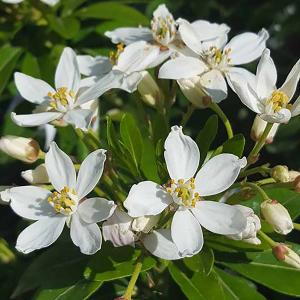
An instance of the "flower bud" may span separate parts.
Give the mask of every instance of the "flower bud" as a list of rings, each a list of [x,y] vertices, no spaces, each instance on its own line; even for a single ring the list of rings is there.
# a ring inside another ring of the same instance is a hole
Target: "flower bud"
[[[257,115],[256,116],[253,123],[251,131],[251,134],[250,134],[253,141],[258,141],[263,133],[265,128],[267,124],[267,122],[263,120]],[[277,132],[278,128],[280,124],[278,123],[274,123],[266,139],[266,144],[270,144],[272,143]]]
[[[36,161],[38,159],[40,150],[40,146],[39,146],[38,142],[31,138],[20,137],[8,135],[9,136],[3,136],[0,140],[0,150],[1,150],[10,156],[28,163],[32,163]]]
[[[203,91],[201,83],[201,78],[198,76],[197,76],[187,79],[181,79],[177,81],[179,86],[180,86],[182,92],[189,101],[197,107],[200,108],[207,108],[211,102],[211,97],[210,97]]]
[[[290,180],[289,171],[287,166],[282,165],[278,165],[274,167],[273,167],[271,171],[271,177],[277,182],[289,182]]]
[[[11,186],[0,186],[0,204],[9,204],[10,198],[10,190]]]
[[[50,182],[45,165],[46,164],[41,164],[34,169],[23,171],[22,170],[21,175],[28,183],[33,184],[39,184],[48,183]]]
[[[239,209],[246,219],[247,220],[246,227],[243,231],[237,234],[227,235],[228,238],[235,240],[242,240],[245,242],[256,245],[261,243],[261,241],[256,237],[257,231],[261,230],[261,225],[259,217],[257,216],[251,208],[241,205],[234,205],[235,207]]]
[[[149,73],[148,71],[143,71],[141,72],[142,78],[138,85],[137,89],[141,96],[143,101],[147,104],[151,106],[155,106],[156,105],[158,101],[162,101],[163,97],[163,94],[160,89],[156,82],[153,78]]]
[[[112,216],[108,220],[103,223],[102,227],[103,237],[105,241],[110,240],[115,247],[125,246],[126,245],[130,245],[134,246],[134,244],[136,237],[134,233],[131,229],[131,224],[133,220],[128,214],[121,210],[117,208]]]
[[[299,193],[300,193],[300,176],[297,176],[294,180],[293,182],[294,190]]]
[[[287,245],[283,244],[278,244],[278,245],[272,248],[273,255],[275,256],[277,260],[285,262],[285,263],[294,267],[300,269],[300,259],[299,255],[288,247]]]
[[[131,227],[133,231],[138,232],[148,233],[157,223],[160,217],[159,215],[154,215],[156,216],[144,216],[135,218],[132,223]]]
[[[289,180],[290,182],[294,182],[297,177],[299,176],[300,176],[300,174],[300,172],[294,170],[290,170],[289,173]],[[299,181],[300,179],[300,177],[299,177]]]
[[[261,203],[261,213],[264,218],[268,224],[269,223],[272,226],[275,232],[285,235],[292,231],[293,227],[293,223],[289,213],[287,209],[281,204],[278,201],[269,199]]]

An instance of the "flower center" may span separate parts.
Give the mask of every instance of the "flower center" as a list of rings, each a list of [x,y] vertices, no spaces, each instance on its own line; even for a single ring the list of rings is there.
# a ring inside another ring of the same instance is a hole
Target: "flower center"
[[[280,91],[274,91],[271,96],[267,101],[267,105],[268,104],[272,105],[274,112],[278,112],[279,111],[283,108],[288,108],[288,110],[291,106],[292,105],[288,104],[289,99],[287,95],[284,92]]]
[[[75,212],[77,207],[78,201],[78,199],[75,190],[68,187],[64,187],[60,192],[53,192],[51,196],[48,199],[49,204],[52,206],[57,213],[60,213],[68,216]]]
[[[167,192],[171,194],[174,200],[178,205],[182,205],[188,207],[195,207],[197,201],[200,201],[200,197],[199,193],[194,191],[195,189],[195,180],[196,179],[192,178],[184,183],[184,179],[180,179],[176,181],[175,180],[171,180],[166,188]]]
[[[175,22],[172,16],[171,15],[167,15],[167,16],[163,18],[161,17],[153,17],[152,21],[151,22],[151,26],[153,37],[157,42],[164,46],[166,46],[175,39],[176,31],[177,31]]]
[[[67,107],[68,106],[74,102],[75,94],[73,91],[70,90],[69,91],[67,87],[60,87],[62,88],[58,88],[56,92],[54,93],[49,92],[48,95],[51,98],[49,106],[54,109],[57,110],[62,111],[60,110],[65,111]]]
[[[120,44],[117,44],[116,48],[118,48],[114,51],[110,51],[109,56],[109,58],[112,64],[115,65],[117,64],[118,59],[120,55],[124,50],[124,44],[122,43],[118,43]]]
[[[215,68],[219,69],[223,71],[226,71],[226,69],[230,63],[231,60],[229,56],[231,50],[230,48],[223,51],[215,47],[211,47],[208,51],[205,52],[203,56],[206,61],[211,68]]]

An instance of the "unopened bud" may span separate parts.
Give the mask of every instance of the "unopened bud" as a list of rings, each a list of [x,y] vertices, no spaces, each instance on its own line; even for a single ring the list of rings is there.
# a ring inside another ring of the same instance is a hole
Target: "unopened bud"
[[[290,180],[289,171],[287,166],[282,165],[278,165],[274,167],[273,167],[271,171],[271,177],[277,182],[289,182]]]
[[[277,260],[285,262],[285,263],[294,267],[300,269],[300,259],[299,255],[287,246],[288,245],[283,244],[279,244],[272,248],[273,255],[276,257]]]
[[[289,213],[287,209],[281,204],[278,201],[269,199],[261,203],[261,213],[264,218],[266,221],[268,223],[273,227],[274,231],[280,234],[286,235],[287,234],[293,230],[293,223]]]
[[[12,157],[28,163],[32,163],[36,161],[38,159],[40,150],[40,146],[39,146],[38,142],[31,138],[20,137],[8,135],[9,136],[3,136],[0,140],[0,150]]]
[[[23,171],[22,170],[21,175],[28,183],[33,184],[39,184],[48,183],[50,182],[47,171],[45,165],[46,164],[42,164],[38,166],[35,169]]]
[[[289,181],[291,182],[295,181],[295,180],[299,175],[300,177],[300,172],[294,170],[290,170],[289,173]]]
[[[157,223],[160,217],[159,215],[154,215],[156,216],[146,216],[138,217],[134,219],[131,226],[133,231],[138,232],[148,233]]]
[[[212,102],[211,97],[210,97],[204,92],[201,84],[201,80],[199,76],[196,76],[191,78],[185,79],[181,79],[177,81],[180,87],[182,92],[189,101],[197,107],[200,108],[207,108],[210,104]]]
[[[137,89],[141,96],[143,101],[147,104],[151,106],[155,106],[156,105],[158,101],[162,101],[163,99],[163,94],[160,89],[156,82],[153,78],[149,73],[148,71],[143,71],[141,72],[142,78],[138,85]]]
[[[253,141],[258,141],[262,135],[267,124],[267,122],[263,120],[257,115],[256,116],[253,123],[251,131],[251,134],[250,134]],[[277,132],[278,128],[280,124],[278,123],[274,123],[266,139],[266,144],[270,144],[272,143]]]
[[[299,193],[300,193],[300,176],[297,176],[294,180],[293,182],[294,190]]]

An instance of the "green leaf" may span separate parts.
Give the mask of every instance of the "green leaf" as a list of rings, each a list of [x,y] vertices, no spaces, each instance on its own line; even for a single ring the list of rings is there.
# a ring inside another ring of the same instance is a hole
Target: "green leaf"
[[[184,258],[184,262],[187,267],[191,270],[195,272],[203,272],[207,275],[209,275],[212,270],[214,263],[214,255],[212,249],[205,246],[204,247],[199,254],[189,257]]]
[[[99,252],[92,257],[86,267],[84,273],[84,277],[89,280],[98,281],[109,281],[129,276],[133,273],[135,262],[142,252],[140,250],[136,250],[129,246],[120,248],[114,248],[109,245],[105,245]],[[142,272],[148,270],[154,267],[156,263],[155,259],[151,257],[145,257],[143,260]]]
[[[200,164],[201,166],[206,157],[210,147],[215,138],[217,134],[218,126],[218,116],[216,115],[212,115],[206,122],[204,126],[200,132],[199,133],[196,139],[197,144],[200,150],[201,158]]]
[[[182,291],[189,300],[207,300],[199,291],[192,280],[186,276],[186,274],[181,271],[178,266],[174,263],[170,262],[168,266],[168,268],[169,272],[173,279],[181,289]]]
[[[108,116],[106,117],[107,121],[107,126],[106,130],[107,142],[110,147],[112,151],[118,151],[119,149],[117,134],[113,123],[110,117]]]
[[[136,167],[138,169],[141,160],[143,148],[143,143],[141,134],[139,128],[134,119],[132,115],[128,114],[125,114],[122,119],[120,125],[120,134],[125,147],[126,147],[132,157]]]
[[[156,155],[154,146],[148,138],[145,138],[144,141],[142,157],[141,162],[141,169],[147,180],[149,180],[153,181],[157,183],[160,183],[160,178],[158,174],[158,169],[156,159]]]
[[[215,268],[216,273],[219,277],[221,285],[222,284],[224,292],[225,292],[225,299],[228,300],[264,300],[265,298],[264,296],[257,291],[253,283],[246,280],[241,277],[232,274],[224,271],[218,268]]]
[[[233,263],[234,259],[232,256],[230,262],[222,262],[225,266],[230,268],[244,276],[250,279],[278,292],[292,296],[300,297],[300,270],[292,267],[276,260],[272,253],[272,250],[268,250],[260,253],[247,253],[247,258],[251,260],[250,262],[240,263],[236,259],[237,263]],[[299,254],[300,252],[300,245],[293,245],[293,250]]]
[[[33,299],[34,300],[71,300],[69,299],[76,300],[83,300],[87,299],[101,287],[102,283],[101,281],[89,281],[82,279],[74,284],[66,287],[62,287],[54,289],[55,288],[42,288],[38,290]]]
[[[59,18],[55,16],[51,15],[47,15],[47,18],[49,22],[49,24],[53,31],[62,36],[62,37],[66,39],[70,39],[76,36],[79,31],[80,27],[80,23],[76,18],[72,17]]]
[[[98,3],[85,7],[78,11],[76,15],[84,19],[90,18],[110,20],[124,20],[124,16],[126,16],[127,24],[130,25],[148,25],[149,21],[144,15],[137,10],[131,7],[116,2],[110,1]]]
[[[32,76],[37,78],[41,77],[39,64],[37,59],[34,55],[29,52],[27,52],[24,57],[22,63],[21,71],[27,75]]]
[[[20,55],[22,51],[21,48],[17,48],[8,46],[3,46],[0,50],[0,94],[1,94],[9,80],[12,73],[15,67]]]
[[[245,143],[245,139],[243,135],[242,134],[238,134],[228,140],[223,144],[223,148],[222,153],[230,153],[235,155],[239,157],[241,157],[243,154]]]

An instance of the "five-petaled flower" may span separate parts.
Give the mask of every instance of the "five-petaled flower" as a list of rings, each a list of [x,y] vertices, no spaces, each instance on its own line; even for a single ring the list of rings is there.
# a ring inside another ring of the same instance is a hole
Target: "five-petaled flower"
[[[17,250],[26,253],[49,246],[58,239],[66,223],[70,229],[70,233],[73,243],[80,248],[81,252],[85,254],[93,254],[101,248],[102,240],[101,231],[96,223],[103,221],[110,217],[113,213],[116,207],[113,201],[109,201],[103,198],[85,198],[92,191],[102,175],[105,159],[106,159],[105,150],[99,149],[89,154],[83,162],[76,179],[76,174],[75,169],[71,160],[53,141],[47,154],[46,153],[45,164],[51,183],[56,191],[52,192],[46,189],[35,186],[23,186],[10,188],[6,193],[10,199],[10,207],[20,216],[27,219],[36,221],[21,232],[17,240],[16,245]]]
[[[245,229],[246,225],[246,219],[238,208],[226,204],[213,201],[205,201],[203,197],[215,195],[224,191],[231,186],[236,179],[240,171],[246,164],[246,158],[239,159],[237,156],[230,154],[221,154],[214,157],[204,164],[195,176],[199,165],[200,157],[200,153],[197,145],[190,137],[183,134],[181,127],[173,126],[172,129],[165,142],[165,150],[164,154],[167,167],[171,179],[166,185],[161,186],[151,181],[144,181],[132,186],[124,205],[128,210],[128,214],[133,217],[156,215],[160,213],[171,205],[176,211],[173,217],[171,227],[171,241],[168,233],[164,232],[164,235],[157,234],[156,238],[160,237],[171,242],[173,241],[178,250],[179,256],[191,256],[199,252],[203,245],[203,236],[201,226],[214,233],[226,235],[239,233]]]

